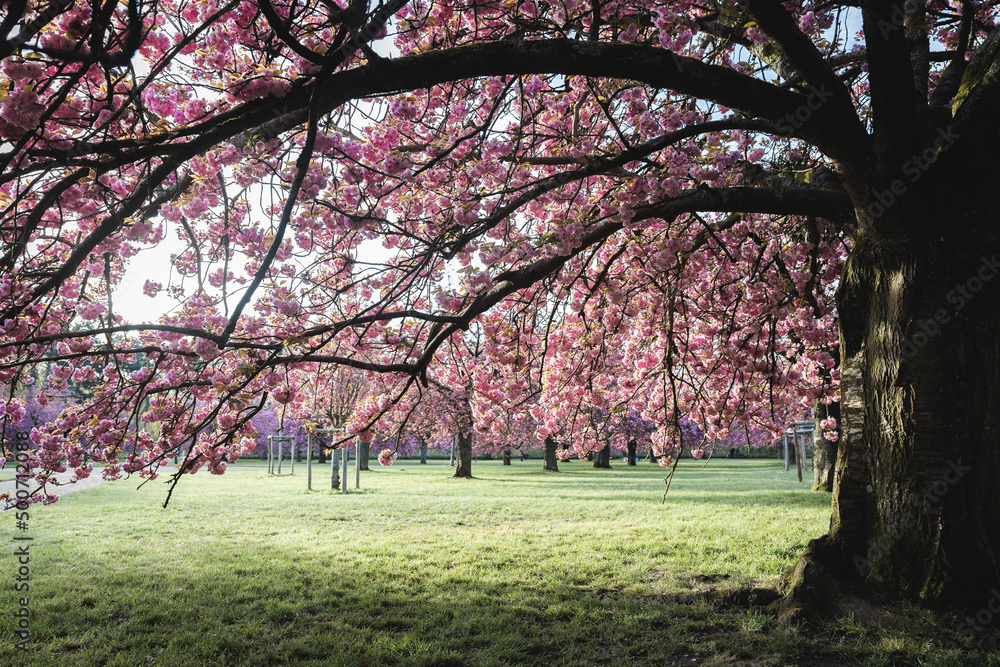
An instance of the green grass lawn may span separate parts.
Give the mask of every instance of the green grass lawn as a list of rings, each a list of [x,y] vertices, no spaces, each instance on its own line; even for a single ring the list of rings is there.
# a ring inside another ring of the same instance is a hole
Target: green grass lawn
[[[236,467],[220,478],[201,474],[185,479],[164,510],[165,487],[157,481],[136,490],[136,481],[119,481],[72,494],[50,506],[32,506],[29,531],[17,534],[31,536],[31,647],[18,652],[9,612],[0,631],[0,665],[15,665],[630,665],[985,664],[995,657],[980,646],[976,655],[941,648],[940,642],[911,632],[868,630],[846,618],[823,628],[779,628],[764,611],[722,606],[684,593],[713,586],[771,583],[828,524],[830,495],[813,493],[775,460],[759,460],[682,462],[666,502],[662,504],[663,470],[652,465],[599,471],[582,462],[560,463],[561,473],[542,473],[540,461],[476,462],[473,480],[452,480],[447,462],[403,462],[362,473],[362,491],[343,496],[327,490],[306,492],[305,466],[296,466],[296,476],[268,477],[263,468]],[[2,610],[18,608],[11,583],[14,559],[6,549]],[[314,489],[329,483],[328,468],[314,470]],[[7,536],[16,533],[13,513],[0,515]]]

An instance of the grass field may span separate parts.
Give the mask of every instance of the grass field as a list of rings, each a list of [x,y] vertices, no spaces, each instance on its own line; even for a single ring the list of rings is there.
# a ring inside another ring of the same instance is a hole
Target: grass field
[[[763,610],[720,606],[688,592],[713,587],[771,583],[829,523],[829,495],[812,493],[774,460],[682,462],[666,502],[661,505],[663,470],[652,465],[599,471],[580,461],[560,465],[561,473],[542,473],[540,461],[476,462],[473,480],[452,480],[447,462],[402,462],[362,474],[362,491],[343,496],[329,491],[306,492],[304,464],[293,477],[268,477],[263,468],[235,467],[221,478],[200,474],[185,480],[164,510],[165,487],[157,481],[137,491],[135,481],[114,482],[66,496],[53,506],[32,506],[28,531],[16,532],[13,512],[0,515],[5,534],[31,535],[31,644],[27,652],[17,650],[11,613],[5,613],[0,636],[0,664],[5,665],[674,665],[986,664],[996,659],[981,644],[996,638],[988,632],[962,650],[941,648],[951,621],[910,609],[901,611],[939,628],[934,638],[911,631],[866,629],[849,618],[818,628],[780,628]],[[2,609],[15,610],[18,603],[10,583],[3,585]],[[2,572],[9,583],[16,566],[8,548]],[[314,488],[329,482],[325,468],[314,475]]]

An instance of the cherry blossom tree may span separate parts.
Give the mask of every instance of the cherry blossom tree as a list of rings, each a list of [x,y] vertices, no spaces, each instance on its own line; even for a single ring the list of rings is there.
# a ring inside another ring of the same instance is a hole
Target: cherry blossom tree
[[[294,374],[298,381],[300,400],[295,402],[296,413],[302,418],[326,428],[340,431],[345,428],[359,402],[365,399],[372,386],[364,371],[348,366],[317,364],[306,364],[299,367]],[[356,444],[361,470],[368,470],[368,462],[369,458],[368,443],[358,440]],[[319,463],[325,463],[325,447],[319,449]]]
[[[616,415],[617,423],[612,436],[612,443],[618,449],[624,452],[625,459],[628,466],[637,466],[637,455],[640,448],[647,451],[651,449],[651,435],[655,428],[655,424],[649,420],[643,419],[635,410],[628,410]]]
[[[457,456],[454,477],[470,477],[473,453],[473,415],[468,392],[463,388],[452,388],[435,379],[425,387],[418,386],[407,393],[405,381],[392,382],[391,378],[383,377],[370,385],[371,394],[358,405],[346,427],[349,436],[367,434],[391,445],[389,451],[394,456],[402,452],[410,442],[417,441],[422,463],[426,463],[426,454],[428,446],[449,447],[457,440],[456,449]]]
[[[408,1],[160,0],[122,3],[18,1],[4,8],[0,113],[0,376],[8,389],[2,408],[5,429],[24,416],[20,393],[35,364],[58,363],[43,392],[60,392],[60,374],[87,374],[93,394],[34,432],[33,468],[40,482],[56,471],[153,477],[179,449],[186,453],[171,482],[204,467],[216,473],[254,446],[253,416],[272,400],[302,415],[309,411],[299,373],[320,364],[382,373],[391,392],[375,399],[383,412],[436,383],[447,389],[481,431],[492,429],[485,397],[500,391],[532,412],[540,443],[564,429],[578,454],[601,449],[592,411],[631,408],[656,425],[651,441],[663,453],[690,450],[684,419],[710,441],[726,438],[734,426],[776,432],[820,405],[840,404],[840,419],[822,430],[839,434],[831,530],[811,545],[788,584],[785,612],[793,617],[803,600],[836,600],[830,582],[857,576],[932,603],[980,604],[981,591],[1000,584],[1000,499],[995,482],[1000,320],[995,185],[1000,46],[996,2],[776,2],[772,0],[580,2]],[[143,320],[122,315],[122,289],[145,267],[144,293],[166,313]],[[155,274],[142,264],[151,247],[170,250],[170,266]],[[461,349],[479,326],[482,357],[466,365]],[[494,379],[482,370],[492,363],[505,369]]]

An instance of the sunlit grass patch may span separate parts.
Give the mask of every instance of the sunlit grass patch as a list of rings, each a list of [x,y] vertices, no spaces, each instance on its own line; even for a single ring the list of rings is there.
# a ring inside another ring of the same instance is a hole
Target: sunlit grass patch
[[[164,485],[122,481],[71,494],[54,505],[30,510],[32,645],[28,654],[17,653],[10,623],[0,633],[0,664],[65,665],[512,665],[677,664],[692,658],[699,664],[805,664],[818,655],[850,664],[916,654],[921,642],[859,633],[850,619],[821,633],[778,627],[765,611],[721,607],[684,592],[711,587],[770,584],[829,523],[829,495],[812,493],[774,460],[683,462],[664,504],[662,470],[654,465],[598,471],[583,462],[562,463],[560,474],[542,473],[540,461],[476,462],[473,480],[451,479],[448,462],[403,462],[362,473],[362,489],[344,495],[328,490],[307,492],[304,465],[292,476],[268,477],[264,468],[240,467],[221,477],[198,475],[183,481],[166,510]],[[313,488],[330,481],[317,466]],[[2,601],[6,610],[15,601],[8,585]]]

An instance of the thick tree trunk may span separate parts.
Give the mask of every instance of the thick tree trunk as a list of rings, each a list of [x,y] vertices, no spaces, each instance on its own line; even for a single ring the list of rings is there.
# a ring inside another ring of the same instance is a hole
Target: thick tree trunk
[[[929,601],[976,606],[977,593],[984,603],[1000,580],[1000,498],[997,484],[1000,389],[998,350],[1000,339],[998,287],[1000,281],[984,282],[977,269],[986,263],[968,257],[960,268],[926,267],[920,262],[874,267],[877,278],[869,321],[899,319],[895,341],[870,324],[859,350],[851,350],[860,360],[863,394],[860,424],[851,429],[862,432],[848,454],[861,458],[863,474],[847,475],[840,485],[854,484],[850,498],[851,524],[844,520],[845,508],[839,508],[840,526],[834,525],[830,535],[857,550],[850,559],[858,573],[883,585]],[[947,294],[958,285],[965,286],[971,298],[963,298],[962,311],[955,312]],[[981,275],[994,277],[999,267],[993,267]],[[838,493],[836,504],[844,502]]]
[[[472,434],[470,432],[460,434],[458,438],[457,449],[457,454],[454,477],[465,478],[472,478]]]
[[[363,442],[359,440],[356,440],[356,454],[359,460],[360,470],[365,471],[369,471],[369,462],[371,443],[369,442]]]
[[[594,454],[594,468],[599,468],[610,469],[611,467],[610,461],[611,457],[611,451],[610,444],[605,444],[604,448]]]
[[[1000,208],[995,199],[996,159],[971,154],[967,145],[964,154],[948,152],[949,165],[922,176],[929,182],[914,187],[916,203],[898,204],[885,215],[906,214],[898,221],[876,219],[874,231],[858,239],[842,280],[840,293],[842,429],[834,482],[833,511],[829,535],[814,543],[786,579],[790,591],[783,604],[789,617],[828,595],[830,578],[814,574],[822,569],[840,580],[851,577],[935,605],[950,605],[974,611],[984,609],[1000,582],[1000,374]]]
[[[547,471],[558,472],[558,460],[556,454],[557,444],[551,436],[547,436],[544,445],[544,451],[543,470]]]
[[[420,464],[427,464],[427,458],[428,448],[426,442],[421,441],[420,446]]]
[[[629,439],[626,444],[627,466],[636,466],[636,456],[637,442],[633,439]]]
[[[838,443],[828,440],[825,436],[826,430],[819,424],[824,420],[831,417],[837,420],[837,432],[839,433],[841,419],[840,414],[840,403],[833,403],[826,405],[817,401],[815,409],[815,424],[813,436],[814,448],[813,463],[814,491],[832,491],[834,484],[834,472],[838,447]]]
[[[503,449],[503,465],[507,466],[511,465],[511,449],[508,447]]]

